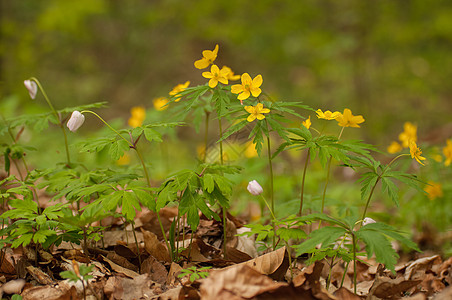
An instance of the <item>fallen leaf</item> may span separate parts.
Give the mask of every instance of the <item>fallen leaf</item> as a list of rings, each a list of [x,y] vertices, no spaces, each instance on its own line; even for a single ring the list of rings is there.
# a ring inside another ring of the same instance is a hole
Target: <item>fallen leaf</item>
[[[202,281],[200,288],[202,299],[210,300],[227,299],[249,299],[268,291],[274,290],[281,286],[287,285],[288,283],[276,282],[267,276],[263,275],[256,270],[245,264],[241,264],[231,268],[212,271],[208,277]]]
[[[131,270],[137,272],[139,271],[139,267],[135,265],[130,262],[124,257],[117,254],[113,252],[109,252],[106,257],[113,262],[118,265],[124,268],[130,269]]]
[[[160,284],[164,284],[167,279],[168,275],[168,272],[164,266],[154,258],[155,257],[150,256],[142,262],[141,269],[142,273],[146,273],[149,274],[151,280],[152,280]]]
[[[263,255],[251,260],[235,265],[226,268],[236,268],[242,265],[246,265],[257,271],[262,274],[267,275],[276,280],[282,280],[289,266],[288,259],[286,255],[286,249],[287,248],[283,247],[279,249]]]
[[[23,300],[34,300],[38,299],[53,300],[66,300],[79,299],[75,287],[68,288],[66,287],[54,286],[49,285],[45,286],[39,286],[24,290],[21,295]]]
[[[398,297],[413,287],[419,284],[422,280],[406,280],[402,277],[394,279],[389,278],[385,277],[381,277],[377,275],[377,277],[373,285],[370,290],[368,295],[368,299],[371,300],[379,298],[387,299],[393,297]]]
[[[166,284],[169,285],[174,284],[177,279],[176,279],[178,274],[179,274],[182,269],[182,268],[180,265],[173,262],[170,267],[166,281]]]
[[[141,229],[144,238],[145,248],[147,252],[158,260],[160,261],[171,262],[171,261],[167,248],[160,242],[155,234],[149,231],[143,230],[145,229]]]
[[[433,300],[448,300],[452,299],[452,286],[450,286],[446,288],[441,292],[433,297]]]
[[[341,300],[361,300],[361,297],[358,296],[344,287],[341,287],[332,294]]]
[[[133,279],[116,277],[111,277],[108,279],[104,289],[105,294],[108,296],[108,299],[118,299],[124,300],[143,299],[147,299],[155,295],[151,287],[156,284],[150,278],[148,274],[144,274],[134,277]]]
[[[104,256],[102,256],[103,260],[108,263],[115,272],[123,274],[131,278],[135,278],[136,277],[140,275],[138,273],[127,268],[122,267],[118,265],[106,257]]]
[[[44,272],[40,269],[30,265],[31,266],[27,266],[26,269],[32,276],[37,282],[43,285],[52,284],[53,282],[52,278],[46,273]]]
[[[440,264],[441,262],[441,257],[438,255],[433,255],[435,256],[421,258],[411,263],[406,267],[405,274],[404,276],[405,280],[415,280],[422,279],[424,276],[426,271],[431,269],[433,264]]]

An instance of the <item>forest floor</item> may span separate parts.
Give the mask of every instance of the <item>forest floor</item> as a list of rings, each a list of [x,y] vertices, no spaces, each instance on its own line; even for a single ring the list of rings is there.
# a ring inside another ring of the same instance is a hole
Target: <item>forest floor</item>
[[[452,257],[442,257],[439,250],[426,250],[421,253],[401,253],[395,275],[371,258],[361,257],[357,263],[356,290],[354,294],[352,262],[345,271],[344,264],[338,261],[331,270],[331,259],[320,261],[307,266],[302,258],[291,257],[293,264],[289,268],[289,255],[285,247],[258,255],[255,242],[251,237],[235,235],[243,230],[243,221],[228,215],[226,259],[223,254],[223,225],[219,221],[202,219],[197,231],[192,235],[187,227],[179,246],[187,249],[182,251],[178,262],[171,262],[155,213],[148,211],[141,211],[135,221],[135,234],[139,244],[139,257],[131,226],[126,226],[118,219],[104,220],[102,225],[108,225],[114,229],[103,233],[103,239],[87,248],[87,253],[78,245],[64,242],[47,250],[37,247],[20,247],[13,249],[7,246],[2,249],[0,280],[4,285],[0,288],[3,298],[22,299],[213,299],[351,299],[434,299],[439,300],[452,299]],[[78,272],[83,264],[93,266],[90,279],[86,283],[70,281],[59,276],[62,271]],[[169,231],[171,220],[178,214],[174,209],[166,208],[159,212],[165,229]],[[416,242],[421,245],[435,244],[434,234],[426,232],[418,236]],[[197,267],[194,275],[180,276],[182,270]],[[330,275],[331,280],[327,290],[326,280]]]

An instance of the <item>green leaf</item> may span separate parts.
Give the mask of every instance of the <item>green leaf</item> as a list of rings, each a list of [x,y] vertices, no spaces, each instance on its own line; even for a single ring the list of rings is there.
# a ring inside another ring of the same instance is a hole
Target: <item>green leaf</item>
[[[154,129],[152,128],[144,128],[144,134],[146,138],[149,142],[153,141],[162,142],[162,135]]]
[[[328,246],[342,236],[347,232],[345,228],[339,227],[327,226],[321,228],[314,231],[309,234],[309,239],[298,245],[291,246],[296,249],[297,256],[305,253],[310,253],[314,251],[316,246],[321,244],[323,249]]]
[[[214,179],[212,174],[204,174],[203,179],[203,185],[205,190],[209,193],[210,193],[214,190],[215,186]]]
[[[383,264],[390,270],[394,273],[395,264],[397,263],[398,256],[388,239],[381,233],[376,231],[370,230],[359,230],[356,234],[359,239],[363,241],[366,245],[366,252],[368,257],[370,257],[375,253],[376,261]],[[362,229],[366,227],[367,225],[360,228]]]
[[[129,222],[134,220],[136,213],[136,209],[140,210],[140,206],[138,201],[134,193],[127,191],[123,191],[122,208],[122,213]]]
[[[110,145],[109,152],[109,153],[112,159],[116,161],[117,160],[122,156],[124,155],[124,152],[128,151],[130,147],[129,148],[129,143],[122,139],[120,139],[115,141]]]

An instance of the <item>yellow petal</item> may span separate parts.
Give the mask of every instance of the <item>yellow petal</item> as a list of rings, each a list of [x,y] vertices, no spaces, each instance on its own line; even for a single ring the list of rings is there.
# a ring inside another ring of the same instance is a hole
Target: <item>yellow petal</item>
[[[248,122],[253,122],[256,118],[257,117],[253,114],[250,114],[247,119]]]
[[[214,88],[217,86],[218,82],[219,81],[215,78],[211,78],[209,81],[209,87]]]
[[[198,69],[203,69],[209,66],[209,62],[204,58],[201,59],[196,61],[195,60],[194,66]]]
[[[254,87],[256,87],[257,88],[261,86],[263,82],[263,79],[261,75],[260,74],[256,76],[252,81],[253,88]]]
[[[244,85],[249,84],[249,86],[252,82],[252,80],[249,74],[247,73],[243,73],[245,74],[242,74],[241,78],[242,84],[246,84]]]
[[[261,89],[259,88],[252,87],[250,90],[253,96],[254,97],[258,97],[260,95],[261,91]]]
[[[243,86],[240,84],[235,84],[237,85],[232,85],[231,88],[231,92],[235,94],[239,94],[239,93],[243,92]]]
[[[209,79],[213,77],[213,74],[210,72],[204,72],[203,71],[202,76]]]
[[[224,84],[228,84],[228,79],[224,77],[220,77],[219,76],[218,81]]]
[[[259,120],[261,120],[265,118],[266,117],[262,114],[259,114],[255,117]]]
[[[270,109],[266,108],[263,109],[259,112],[264,113],[269,113],[270,111]]]
[[[240,100],[244,100],[248,98],[249,98],[250,94],[250,92],[248,91],[244,91],[238,95],[238,99]]]
[[[244,108],[247,112],[251,114],[255,112],[254,107],[252,106],[245,106]]]

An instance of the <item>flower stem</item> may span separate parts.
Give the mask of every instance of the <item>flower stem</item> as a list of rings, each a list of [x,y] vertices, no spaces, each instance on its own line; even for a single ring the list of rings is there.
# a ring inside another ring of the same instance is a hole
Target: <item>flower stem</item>
[[[204,145],[205,145],[204,149],[204,153],[203,162],[205,163],[207,159],[208,147],[208,135],[209,125],[209,121],[210,111],[209,113],[206,109],[205,114],[205,128]]]
[[[356,264],[356,239],[355,234],[352,233],[352,240],[353,246],[352,244],[353,258],[353,276],[354,292],[356,295],[357,291],[357,281]]]
[[[274,216],[274,185],[273,170],[271,152],[271,144],[269,127],[267,119],[265,119],[267,131],[267,148],[268,158],[270,177],[270,190],[271,210],[271,211]],[[275,222],[272,222],[273,228],[275,234],[274,234],[272,242],[273,250],[275,250],[276,244],[276,226]]]
[[[307,167],[310,157],[310,152],[308,148],[306,159],[304,168],[303,173],[301,189],[300,202],[300,206],[298,216],[301,216],[302,214],[303,205],[304,197],[304,193],[305,179],[306,175]]]
[[[58,113],[50,101],[45,91],[37,78],[33,77],[29,79],[33,81],[34,81],[37,85],[41,91],[45,99],[52,111],[56,118],[58,122],[58,124],[61,129],[63,133],[66,153],[68,165],[72,164],[71,163],[67,137],[66,131],[60,117]]]
[[[223,219],[223,252],[225,259],[227,255],[227,249],[226,245],[227,241],[227,210],[223,205],[222,209]],[[221,139],[219,143],[220,151],[220,162],[222,166],[224,164],[223,155],[223,144]],[[219,117],[219,124],[220,138],[221,138],[223,134],[222,127],[221,117]]]
[[[372,197],[375,189],[378,183],[385,173],[386,171],[392,163],[393,163],[398,159],[403,156],[407,156],[411,154],[408,154],[404,153],[397,156],[389,162],[379,175],[369,194],[369,196],[366,202],[365,208],[362,216],[361,220],[365,220],[364,219],[366,215],[369,204]]]

